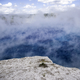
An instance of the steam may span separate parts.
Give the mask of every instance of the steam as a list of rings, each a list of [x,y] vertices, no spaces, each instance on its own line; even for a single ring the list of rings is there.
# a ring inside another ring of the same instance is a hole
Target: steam
[[[41,12],[36,13],[38,14],[0,14],[0,56],[1,54],[0,58],[1,60],[6,59],[15,58],[19,58],[27,56],[34,56],[38,55],[42,56],[46,56],[50,57],[53,61],[54,62],[64,66],[75,67],[80,68],[79,60],[80,52],[79,48],[80,46],[80,41],[79,43],[80,37],[80,14],[80,10],[75,8],[68,10],[67,11],[44,14]],[[77,62],[74,61],[77,60]]]

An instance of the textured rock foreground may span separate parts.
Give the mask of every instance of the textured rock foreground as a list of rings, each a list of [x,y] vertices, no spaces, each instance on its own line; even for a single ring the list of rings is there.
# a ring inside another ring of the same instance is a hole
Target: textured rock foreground
[[[37,56],[33,57],[27,57],[19,59],[13,59],[0,61],[0,80],[80,80],[80,70],[75,68],[71,68],[63,67],[53,63],[48,57],[42,57]]]

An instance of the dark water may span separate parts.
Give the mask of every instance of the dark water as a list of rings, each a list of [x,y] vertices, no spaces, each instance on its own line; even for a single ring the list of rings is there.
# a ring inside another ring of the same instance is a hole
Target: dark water
[[[71,67],[75,67],[80,69],[80,27],[79,29],[80,25],[80,10],[76,11],[72,10],[74,11],[69,11],[57,13],[55,17],[53,16],[45,16],[41,14],[37,15],[33,15],[30,17],[26,15],[22,15],[16,14],[18,15],[11,14],[13,15],[7,14],[6,15],[2,14],[0,16],[0,60],[5,60],[15,58],[19,58],[33,56],[48,56],[53,62],[63,66]]]
[[[0,54],[0,60],[5,60],[15,58],[19,58],[31,56],[47,56],[55,63],[59,64],[63,66],[71,67],[75,67],[80,68],[80,62],[79,64],[80,58],[80,36],[77,35],[72,33],[70,34],[68,34],[63,30],[51,28],[47,28],[42,29],[38,29],[32,33],[27,35],[28,32],[27,31],[17,32],[12,36],[10,35],[12,34],[3,37],[1,38],[0,39],[0,45],[1,43],[4,49],[4,46],[5,48],[4,50],[0,52],[1,56]],[[20,38],[18,37],[23,36],[25,35],[25,37],[21,38],[21,43],[18,42],[20,42]],[[6,45],[8,46],[6,47],[5,47]],[[8,45],[6,44],[8,43]],[[17,44],[18,43],[20,44]]]

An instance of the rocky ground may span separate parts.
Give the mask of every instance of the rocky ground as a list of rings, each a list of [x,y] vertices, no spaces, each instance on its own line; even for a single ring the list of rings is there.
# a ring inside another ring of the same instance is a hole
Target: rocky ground
[[[0,61],[0,80],[80,80],[80,70],[76,68],[70,68],[61,66],[54,63],[47,57],[44,57],[37,56],[33,57],[28,57],[17,59],[4,60]]]

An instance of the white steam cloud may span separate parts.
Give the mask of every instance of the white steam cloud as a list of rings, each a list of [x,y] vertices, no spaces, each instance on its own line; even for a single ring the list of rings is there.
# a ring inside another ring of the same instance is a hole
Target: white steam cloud
[[[54,13],[49,13],[44,14],[44,13],[40,11],[36,14],[30,15],[32,14],[0,14],[0,56],[1,54],[0,59],[3,59],[4,54],[5,56],[9,54],[7,53],[12,53],[8,51],[12,51],[14,52],[15,50],[18,51],[11,55],[15,56],[14,57],[19,54],[16,53],[20,50],[13,46],[17,46],[18,48],[20,47],[16,45],[19,45],[24,46],[20,44],[31,44],[33,45],[34,44],[42,46],[43,44],[41,43],[45,43],[44,47],[45,51],[47,47],[48,51],[47,49],[47,53],[44,54],[50,56],[51,51],[55,51],[63,45],[59,42],[62,41],[67,41],[68,39],[68,35],[67,38],[64,36],[71,34],[70,37],[72,40],[69,41],[69,43],[70,45],[74,44],[76,46],[72,47],[75,49],[79,46],[78,44],[80,43],[77,43],[78,41],[74,35],[80,36],[80,14],[79,16],[80,12],[80,9],[79,9],[74,8],[70,9],[66,11],[57,11]],[[75,66],[79,68],[80,68],[80,64],[76,63],[75,62],[75,58],[78,62],[80,60],[78,56],[79,56],[76,52],[76,56],[73,55],[75,54],[71,55],[75,57],[71,58],[71,59],[73,62],[74,63],[70,64],[69,65],[71,65]],[[42,53],[44,53],[43,47],[41,47],[40,47],[39,51],[38,51],[39,53],[41,48]],[[31,47],[36,49],[32,50],[35,51],[37,51],[35,50],[39,47],[34,47],[36,46],[35,45]],[[30,55],[34,54],[32,53],[34,52],[30,52],[30,54],[29,53],[28,51],[27,54],[24,55],[27,55],[28,57],[28,53]],[[62,63],[59,59],[59,64],[62,64],[63,62]],[[46,40],[47,41],[46,42],[42,42],[42,40]],[[66,42],[64,43],[62,43],[67,45],[69,44]],[[30,47],[32,46],[28,46],[29,50],[32,48]],[[55,57],[54,60],[55,61],[58,59]],[[53,47],[51,42],[54,42]],[[56,54],[55,52],[53,58],[55,55],[56,57]],[[22,48],[19,49],[21,49],[20,53],[22,50]],[[71,49],[71,48],[69,45],[70,49]],[[49,41],[48,43],[47,40]],[[38,41],[39,43],[37,43]],[[7,49],[8,49],[7,51],[6,49]],[[5,49],[6,51],[5,53]],[[62,58],[64,58],[63,56]],[[69,59],[68,60],[69,62]],[[68,64],[67,65],[66,63],[67,66]]]

